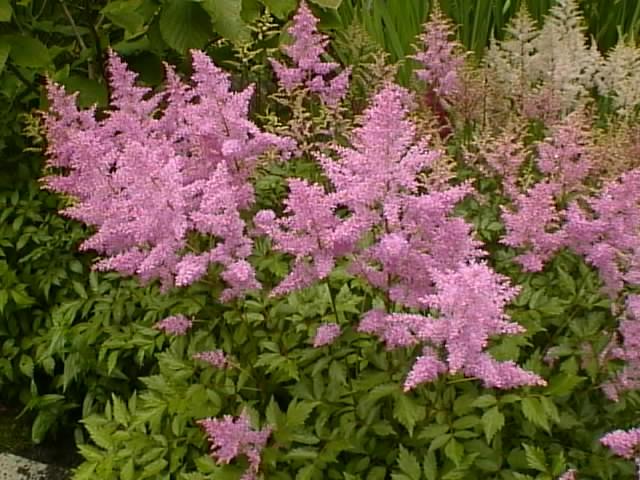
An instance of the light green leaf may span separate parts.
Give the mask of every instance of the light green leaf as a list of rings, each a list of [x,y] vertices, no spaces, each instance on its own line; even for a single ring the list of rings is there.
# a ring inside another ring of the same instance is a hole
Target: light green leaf
[[[484,413],[481,419],[483,427],[484,432],[488,443],[490,443],[496,433],[500,431],[504,427],[505,423],[505,418],[503,414],[498,410],[498,407],[493,407]]]
[[[242,4],[241,0],[203,0],[201,4],[203,8],[210,16],[215,30],[223,37],[236,43],[240,43],[249,40],[250,36],[250,31],[248,27],[241,17]]]
[[[426,414],[425,407],[419,404],[409,396],[405,394],[399,394],[395,396],[395,400],[393,414],[396,419],[406,428],[410,436],[412,436],[416,422],[424,419]]]
[[[11,48],[9,54],[9,58],[17,65],[21,67],[42,68],[51,65],[51,60],[49,52],[47,48],[41,41],[36,38],[15,34],[0,37],[0,44],[7,40]]]
[[[462,460],[464,455],[464,446],[456,440],[452,438],[445,447],[444,452],[447,457],[454,462],[455,466],[460,466]]]
[[[20,371],[26,376],[33,379],[34,367],[34,363],[32,358],[28,355],[22,354],[20,358],[19,365]]]
[[[10,2],[10,0],[0,0],[0,22],[9,22],[11,21],[12,13],[12,8]]]
[[[179,52],[184,53],[190,49],[202,48],[211,36],[212,32],[212,27],[208,15],[199,4],[186,0],[170,0],[164,6],[160,15],[159,26],[162,37],[168,45]]]
[[[401,471],[407,475],[411,480],[420,480],[421,474],[421,470],[420,465],[417,460],[415,456],[402,446],[401,445],[397,459],[398,465]]]
[[[423,473],[427,480],[436,480],[438,475],[437,463],[434,451],[429,451],[425,457],[423,465]]]
[[[531,468],[537,470],[541,472],[546,472],[547,469],[546,464],[546,458],[543,450],[537,447],[524,444],[525,453],[528,465]]]
[[[524,416],[531,422],[547,431],[551,429],[548,421],[547,414],[541,402],[537,398],[531,397],[527,397],[522,400],[521,405]]]

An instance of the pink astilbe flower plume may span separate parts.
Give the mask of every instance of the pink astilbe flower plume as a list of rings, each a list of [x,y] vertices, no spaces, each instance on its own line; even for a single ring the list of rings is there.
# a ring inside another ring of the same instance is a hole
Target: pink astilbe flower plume
[[[193,355],[192,359],[202,361],[207,363],[216,368],[221,369],[227,368],[230,364],[228,359],[223,351],[218,349],[218,350],[200,352]]]
[[[154,328],[160,330],[166,334],[178,336],[182,336],[186,334],[192,327],[194,323],[183,315],[175,315],[166,318],[160,321],[154,325]]]
[[[111,108],[103,119],[97,120],[94,109],[79,112],[74,104],[74,97],[67,96],[62,88],[51,84],[48,88],[51,108],[46,117],[49,165],[54,173],[43,180],[47,188],[73,197],[76,202],[62,213],[95,227],[95,233],[81,245],[81,249],[93,249],[104,255],[95,268],[137,276],[143,281],[160,279],[165,290],[175,284],[187,285],[205,276],[209,263],[220,263],[224,268],[223,277],[229,287],[223,294],[223,300],[227,300],[259,286],[247,261],[253,244],[246,234],[240,213],[254,204],[253,188],[248,182],[261,154],[271,149],[291,150],[293,141],[262,132],[247,118],[252,86],[240,92],[232,92],[230,76],[215,66],[204,53],[193,51],[193,84],[183,81],[167,66],[167,89],[156,94],[135,84],[136,77],[114,53],[110,53],[108,66],[111,91]],[[186,253],[191,232],[211,235],[216,240],[209,251]]]
[[[332,78],[326,77],[338,70],[339,64],[332,62],[324,62],[321,58],[329,41],[328,37],[318,32],[317,27],[318,20],[313,14],[304,0],[302,0],[298,9],[293,18],[293,25],[288,29],[288,33],[294,38],[293,43],[284,47],[283,49],[293,64],[291,68],[271,58],[271,63],[281,86],[288,92],[300,87],[304,87],[319,95],[325,104],[332,106],[337,105],[346,94],[349,84],[350,69],[346,68],[341,72]]]
[[[611,450],[615,454],[624,458],[631,459],[640,457],[640,428],[635,428],[627,431],[621,430],[616,430],[607,434],[601,438],[600,442]]]
[[[316,348],[323,346],[332,344],[341,334],[341,329],[339,325],[335,323],[327,323],[329,324],[324,324],[317,328],[316,335],[315,334],[313,345]]]
[[[506,278],[494,273],[485,263],[470,263],[449,271],[432,273],[436,286],[436,292],[421,299],[424,306],[440,312],[436,318],[413,314],[388,314],[374,311],[365,316],[359,327],[359,331],[374,333],[380,337],[390,349],[422,343],[428,344],[405,380],[405,390],[411,389],[422,383],[431,381],[440,373],[461,373],[479,378],[486,387],[509,388],[525,385],[546,385],[545,381],[536,374],[523,370],[513,362],[498,362],[484,351],[491,336],[503,334],[518,334],[524,330],[520,325],[510,322],[504,311],[506,304],[514,298],[519,289],[508,285]],[[441,356],[436,348],[447,352]]]
[[[421,64],[421,68],[415,71],[420,80],[426,82],[429,89],[434,92],[439,99],[445,99],[450,96],[455,95],[460,87],[460,69],[464,62],[464,56],[459,54],[460,44],[450,39],[455,36],[452,27],[440,10],[436,8],[432,14],[430,19],[424,26],[424,31],[419,38],[425,49],[418,52],[412,57]]]
[[[240,480],[255,480],[259,471],[261,459],[261,451],[265,446],[272,431],[271,427],[266,427],[261,430],[253,430],[247,413],[243,411],[239,417],[235,418],[227,414],[221,419],[206,418],[197,422],[205,431],[211,446],[211,456],[220,464],[227,464],[240,455],[246,456],[249,462],[249,466]]]

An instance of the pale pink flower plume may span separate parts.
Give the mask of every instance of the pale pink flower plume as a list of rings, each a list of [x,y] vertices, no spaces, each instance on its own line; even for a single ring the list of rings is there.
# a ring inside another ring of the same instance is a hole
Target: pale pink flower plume
[[[319,327],[316,332],[313,345],[316,348],[327,345],[332,344],[341,333],[341,329],[339,325],[335,323],[328,323],[330,324],[325,324]]]
[[[240,480],[256,480],[261,460],[261,451],[265,446],[272,431],[272,427],[266,427],[261,430],[253,430],[247,413],[243,411],[241,415],[235,419],[230,415],[226,415],[221,419],[206,418],[197,422],[205,431],[211,446],[211,454],[218,464],[227,464],[240,455],[245,455],[249,462],[249,466]]]
[[[188,330],[192,328],[193,322],[184,316],[179,314],[165,318],[154,325],[154,329],[155,328],[167,334],[179,336],[185,335]]]
[[[218,349],[217,350],[200,352],[193,355],[192,358],[195,360],[199,360],[207,363],[216,368],[221,369],[227,368],[229,366],[229,362],[225,354],[222,350]]]
[[[616,430],[607,434],[599,440],[605,447],[607,447],[616,455],[629,459],[637,458],[640,454],[640,428],[635,428],[627,431]]]

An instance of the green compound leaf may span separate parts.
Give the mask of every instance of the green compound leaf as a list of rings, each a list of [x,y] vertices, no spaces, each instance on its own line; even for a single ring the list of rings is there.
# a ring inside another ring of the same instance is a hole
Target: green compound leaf
[[[490,443],[496,433],[500,431],[504,427],[505,423],[505,418],[503,414],[498,410],[498,407],[493,407],[484,413],[481,419],[483,427],[484,432],[488,443]]]

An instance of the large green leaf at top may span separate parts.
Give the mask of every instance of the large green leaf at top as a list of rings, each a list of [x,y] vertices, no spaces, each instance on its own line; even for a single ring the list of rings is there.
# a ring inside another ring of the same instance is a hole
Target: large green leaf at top
[[[10,47],[9,58],[17,65],[21,67],[42,68],[51,64],[51,59],[48,48],[37,38],[15,34],[0,37],[0,44],[8,43]]]
[[[247,41],[250,37],[250,31],[247,25],[241,17],[242,5],[242,0],[203,0],[201,4],[204,10],[208,12],[212,20],[215,31],[223,37],[236,43]]]
[[[182,53],[190,49],[196,49],[204,47],[207,41],[211,37],[212,31],[211,23],[207,14],[199,4],[189,0],[169,0],[163,7],[160,17],[159,24],[160,30],[162,37],[167,44],[174,49]]]
[[[262,3],[277,17],[281,19],[287,18],[296,8],[298,4],[297,0],[261,0]]]
[[[339,7],[342,2],[342,0],[312,0],[312,2],[322,7],[336,9]]]
[[[11,21],[12,13],[12,8],[10,2],[10,0],[0,0],[0,22],[7,22]]]

